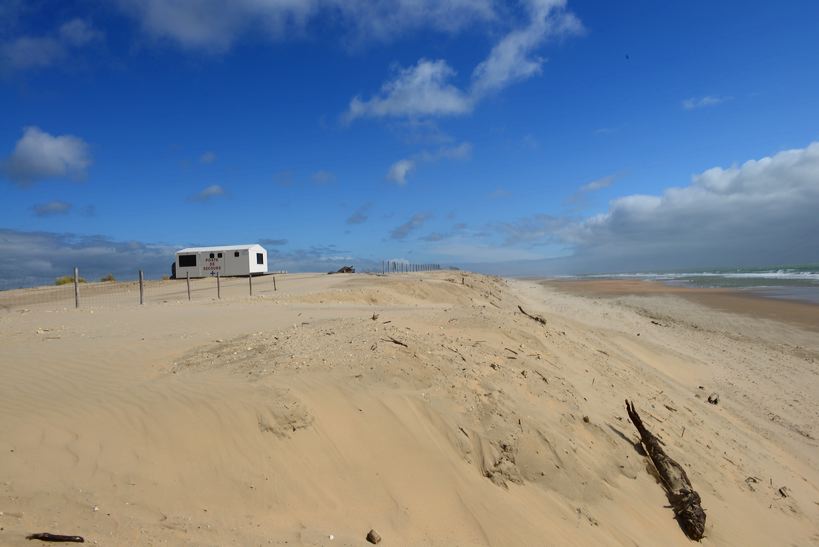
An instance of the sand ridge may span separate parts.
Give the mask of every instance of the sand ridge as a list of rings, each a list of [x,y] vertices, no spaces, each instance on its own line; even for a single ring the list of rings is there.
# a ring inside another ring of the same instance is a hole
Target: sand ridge
[[[679,301],[648,305],[567,294],[532,283],[454,272],[386,276],[316,276],[266,298],[200,302],[60,312],[10,310],[0,318],[0,512],[0,542],[23,546],[25,533],[45,530],[83,535],[99,544],[279,545],[364,545],[365,532],[374,527],[389,545],[687,545],[659,486],[648,470],[621,401],[633,398],[646,423],[686,469],[708,512],[705,545],[819,544],[818,375],[819,348],[811,335],[789,325],[786,336],[753,337],[769,324]],[[519,313],[518,305],[547,319],[545,327]],[[712,389],[722,393],[720,406],[703,400]]]

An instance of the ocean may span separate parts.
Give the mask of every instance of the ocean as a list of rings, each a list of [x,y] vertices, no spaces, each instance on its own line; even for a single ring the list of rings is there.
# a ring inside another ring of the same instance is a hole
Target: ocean
[[[671,285],[704,288],[727,288],[751,292],[757,295],[766,297],[801,301],[819,304],[819,265],[789,265],[764,268],[717,269],[694,272],[688,271],[627,273],[584,275],[575,278],[641,279],[657,281]]]

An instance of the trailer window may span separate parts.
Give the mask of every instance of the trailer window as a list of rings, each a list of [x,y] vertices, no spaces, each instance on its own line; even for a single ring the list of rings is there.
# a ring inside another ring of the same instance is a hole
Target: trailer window
[[[224,257],[223,256],[223,254],[222,253],[218,253],[217,257],[220,258]]]
[[[239,257],[240,255],[239,251],[235,251],[234,253],[234,257]]]
[[[196,267],[197,263],[196,259],[196,255],[179,255],[179,267]]]
[[[264,258],[263,253],[258,253],[256,254],[257,264],[264,264]]]

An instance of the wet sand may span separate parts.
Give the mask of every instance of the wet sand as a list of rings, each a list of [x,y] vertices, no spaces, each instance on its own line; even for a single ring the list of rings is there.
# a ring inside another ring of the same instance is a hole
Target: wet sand
[[[750,291],[742,291],[734,289],[699,288],[673,286],[658,281],[609,279],[577,280],[542,280],[540,284],[578,295],[609,297],[634,296],[654,296],[673,295],[720,311],[783,322],[819,333],[819,305],[803,302],[765,297]]]

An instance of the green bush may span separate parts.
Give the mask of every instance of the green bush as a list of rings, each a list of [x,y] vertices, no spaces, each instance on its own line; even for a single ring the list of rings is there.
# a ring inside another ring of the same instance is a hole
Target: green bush
[[[57,278],[54,285],[58,285],[72,284],[74,280],[73,275],[68,275]],[[78,281],[80,283],[86,283],[85,279],[79,276]]]
[[[116,280],[112,273],[110,273],[100,279],[100,282],[115,282]]]

